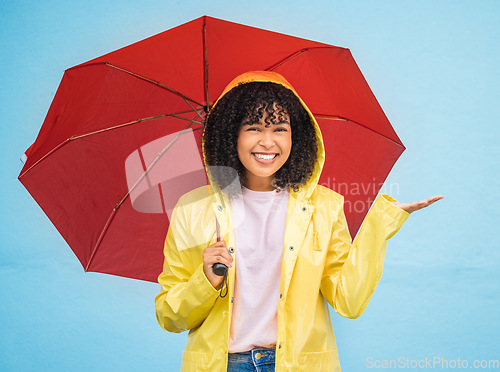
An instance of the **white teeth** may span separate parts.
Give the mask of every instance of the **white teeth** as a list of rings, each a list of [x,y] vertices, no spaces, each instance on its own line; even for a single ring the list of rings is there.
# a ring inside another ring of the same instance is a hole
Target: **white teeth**
[[[267,155],[254,153],[254,157],[255,156],[258,158],[266,160],[270,160],[274,158],[277,155],[275,154]]]

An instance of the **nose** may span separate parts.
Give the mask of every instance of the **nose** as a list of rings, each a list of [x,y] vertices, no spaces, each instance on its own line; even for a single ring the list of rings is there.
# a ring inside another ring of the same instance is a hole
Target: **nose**
[[[272,131],[264,130],[261,135],[259,142],[259,146],[260,145],[266,148],[270,148],[274,146],[275,144],[274,136]]]

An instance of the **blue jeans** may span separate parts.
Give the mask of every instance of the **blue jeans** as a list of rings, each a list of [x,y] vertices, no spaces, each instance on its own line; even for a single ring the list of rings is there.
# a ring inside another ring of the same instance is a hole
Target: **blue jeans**
[[[258,348],[246,352],[232,353],[228,353],[228,365],[227,372],[244,372],[248,371],[259,372],[275,372],[275,348]]]

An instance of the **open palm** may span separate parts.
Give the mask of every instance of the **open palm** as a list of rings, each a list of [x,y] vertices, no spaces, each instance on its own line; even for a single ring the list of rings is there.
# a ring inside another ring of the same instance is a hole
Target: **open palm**
[[[401,208],[407,212],[410,213],[414,212],[414,211],[422,209],[430,205],[439,200],[443,199],[445,197],[442,195],[435,195],[437,196],[433,196],[421,201],[410,203],[391,202],[395,205]]]

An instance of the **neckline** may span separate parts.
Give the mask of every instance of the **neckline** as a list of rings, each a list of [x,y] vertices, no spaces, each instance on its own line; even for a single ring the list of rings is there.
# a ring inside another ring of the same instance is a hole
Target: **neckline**
[[[242,186],[242,194],[244,198],[258,200],[269,200],[274,198],[275,196],[280,195],[285,193],[285,191],[280,191],[280,192],[276,189],[269,191],[257,191],[249,189],[244,186]]]

